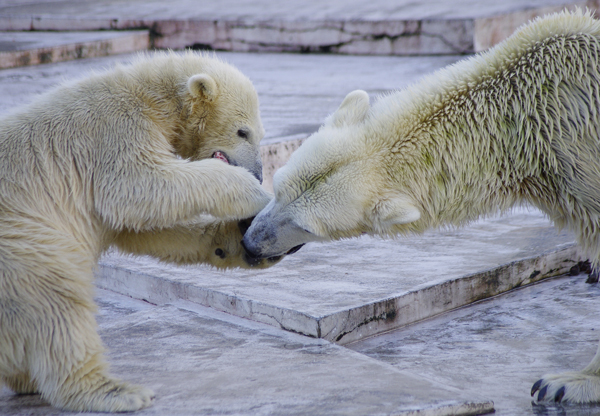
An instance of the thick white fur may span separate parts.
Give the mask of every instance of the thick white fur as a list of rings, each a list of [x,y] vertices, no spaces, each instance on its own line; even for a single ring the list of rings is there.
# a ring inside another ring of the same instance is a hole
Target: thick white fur
[[[546,212],[556,224],[574,230],[582,247],[589,253],[595,267],[600,265],[600,24],[588,12],[560,13],[536,20],[491,50],[437,72],[405,90],[382,97],[369,109],[365,92],[352,92],[320,130],[306,141],[274,177],[275,199],[256,218],[244,239],[245,246],[256,255],[267,256],[283,253],[296,245],[319,239],[339,239],[367,233],[386,235],[406,234],[446,225],[461,225],[487,214],[506,210],[518,203],[529,202]],[[569,375],[544,377],[540,389],[544,389],[542,400],[559,400],[561,386],[565,386],[564,400],[575,402],[600,402],[600,355],[582,372]]]
[[[190,53],[182,55],[167,53],[140,57],[135,63],[63,85],[0,120],[0,380],[19,393],[38,392],[54,406],[77,411],[132,411],[151,404],[152,391],[115,380],[108,375],[94,316],[92,271],[100,254],[113,244],[128,252],[153,255],[177,263],[204,262],[220,267],[249,267],[240,244],[242,236],[236,220],[253,216],[271,200],[256,178],[260,176],[259,140],[265,135],[259,116],[257,95],[250,81],[234,68],[212,57]],[[240,168],[209,157],[216,151],[224,151]],[[238,136],[239,129],[244,129],[245,137]]]

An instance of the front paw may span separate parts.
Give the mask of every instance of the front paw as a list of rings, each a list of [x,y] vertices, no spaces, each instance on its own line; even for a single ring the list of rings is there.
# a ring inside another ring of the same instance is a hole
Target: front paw
[[[531,395],[537,403],[551,402],[562,403],[560,402],[579,403],[595,403],[600,402],[600,377],[595,375],[586,374],[581,372],[572,372],[545,376],[534,384],[531,391]]]

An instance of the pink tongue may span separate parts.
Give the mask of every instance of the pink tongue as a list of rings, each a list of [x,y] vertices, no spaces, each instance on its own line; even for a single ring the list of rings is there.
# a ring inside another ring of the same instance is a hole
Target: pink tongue
[[[224,156],[222,152],[218,151],[213,154],[213,158],[215,158],[223,161],[228,164],[229,164],[228,159]]]

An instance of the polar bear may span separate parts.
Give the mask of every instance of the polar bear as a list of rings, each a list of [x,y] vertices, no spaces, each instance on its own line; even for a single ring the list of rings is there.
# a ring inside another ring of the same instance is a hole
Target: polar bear
[[[92,272],[101,253],[112,245],[130,253],[149,254],[177,263],[204,262],[219,267],[266,267],[274,262],[248,258],[240,244],[244,230],[237,221],[254,216],[273,197],[260,186],[262,168],[258,145],[264,134],[256,91],[249,80],[236,69],[214,57],[191,53],[184,54],[162,53],[139,57],[134,63],[61,85],[38,98],[35,102],[0,118],[0,380],[17,393],[38,392],[54,406],[77,411],[132,411],[151,404],[152,391],[116,380],[108,374],[101,342],[95,327]]]
[[[274,177],[275,198],[255,219],[243,240],[246,249],[257,258],[279,255],[310,241],[349,238],[365,233],[380,235],[410,234],[445,225],[462,225],[483,215],[505,210],[521,202],[529,202],[540,208],[559,226],[575,230],[580,244],[590,255],[596,268],[600,265],[600,24],[588,12],[565,12],[534,21],[491,50],[437,72],[405,90],[382,97],[371,108],[368,95],[362,91],[351,92],[320,129],[300,147]],[[532,396],[537,392],[537,401],[600,402],[600,349],[590,365],[580,372],[545,376],[532,387]]]

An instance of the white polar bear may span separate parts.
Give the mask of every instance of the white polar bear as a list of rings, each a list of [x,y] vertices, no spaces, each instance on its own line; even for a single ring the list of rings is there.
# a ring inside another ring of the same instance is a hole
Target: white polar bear
[[[107,372],[101,341],[96,331],[92,271],[101,253],[113,244],[126,252],[152,255],[178,263],[205,262],[218,267],[266,267],[274,262],[248,259],[240,243],[244,229],[238,228],[238,220],[254,216],[272,197],[260,187],[262,171],[258,145],[264,134],[259,114],[258,96],[250,81],[236,69],[216,58],[192,53],[183,54],[165,53],[139,58],[135,63],[62,85],[38,98],[35,102],[0,119],[0,381],[19,394],[38,392],[54,406],[77,411],[132,411],[151,404],[152,394],[150,390],[113,379]]]
[[[371,109],[367,94],[361,90],[350,93],[321,129],[307,140],[274,176],[275,198],[254,220],[243,241],[246,249],[256,257],[279,255],[307,242],[355,237],[364,233],[386,235],[417,233],[447,224],[461,225],[489,213],[506,210],[516,204],[527,201],[542,209],[559,226],[575,230],[580,244],[590,255],[596,268],[600,266],[600,24],[588,13],[578,12],[557,14],[537,20],[491,50],[442,70],[406,90],[382,97]],[[600,402],[600,349],[591,364],[578,373],[545,376],[532,387],[538,401]]]

